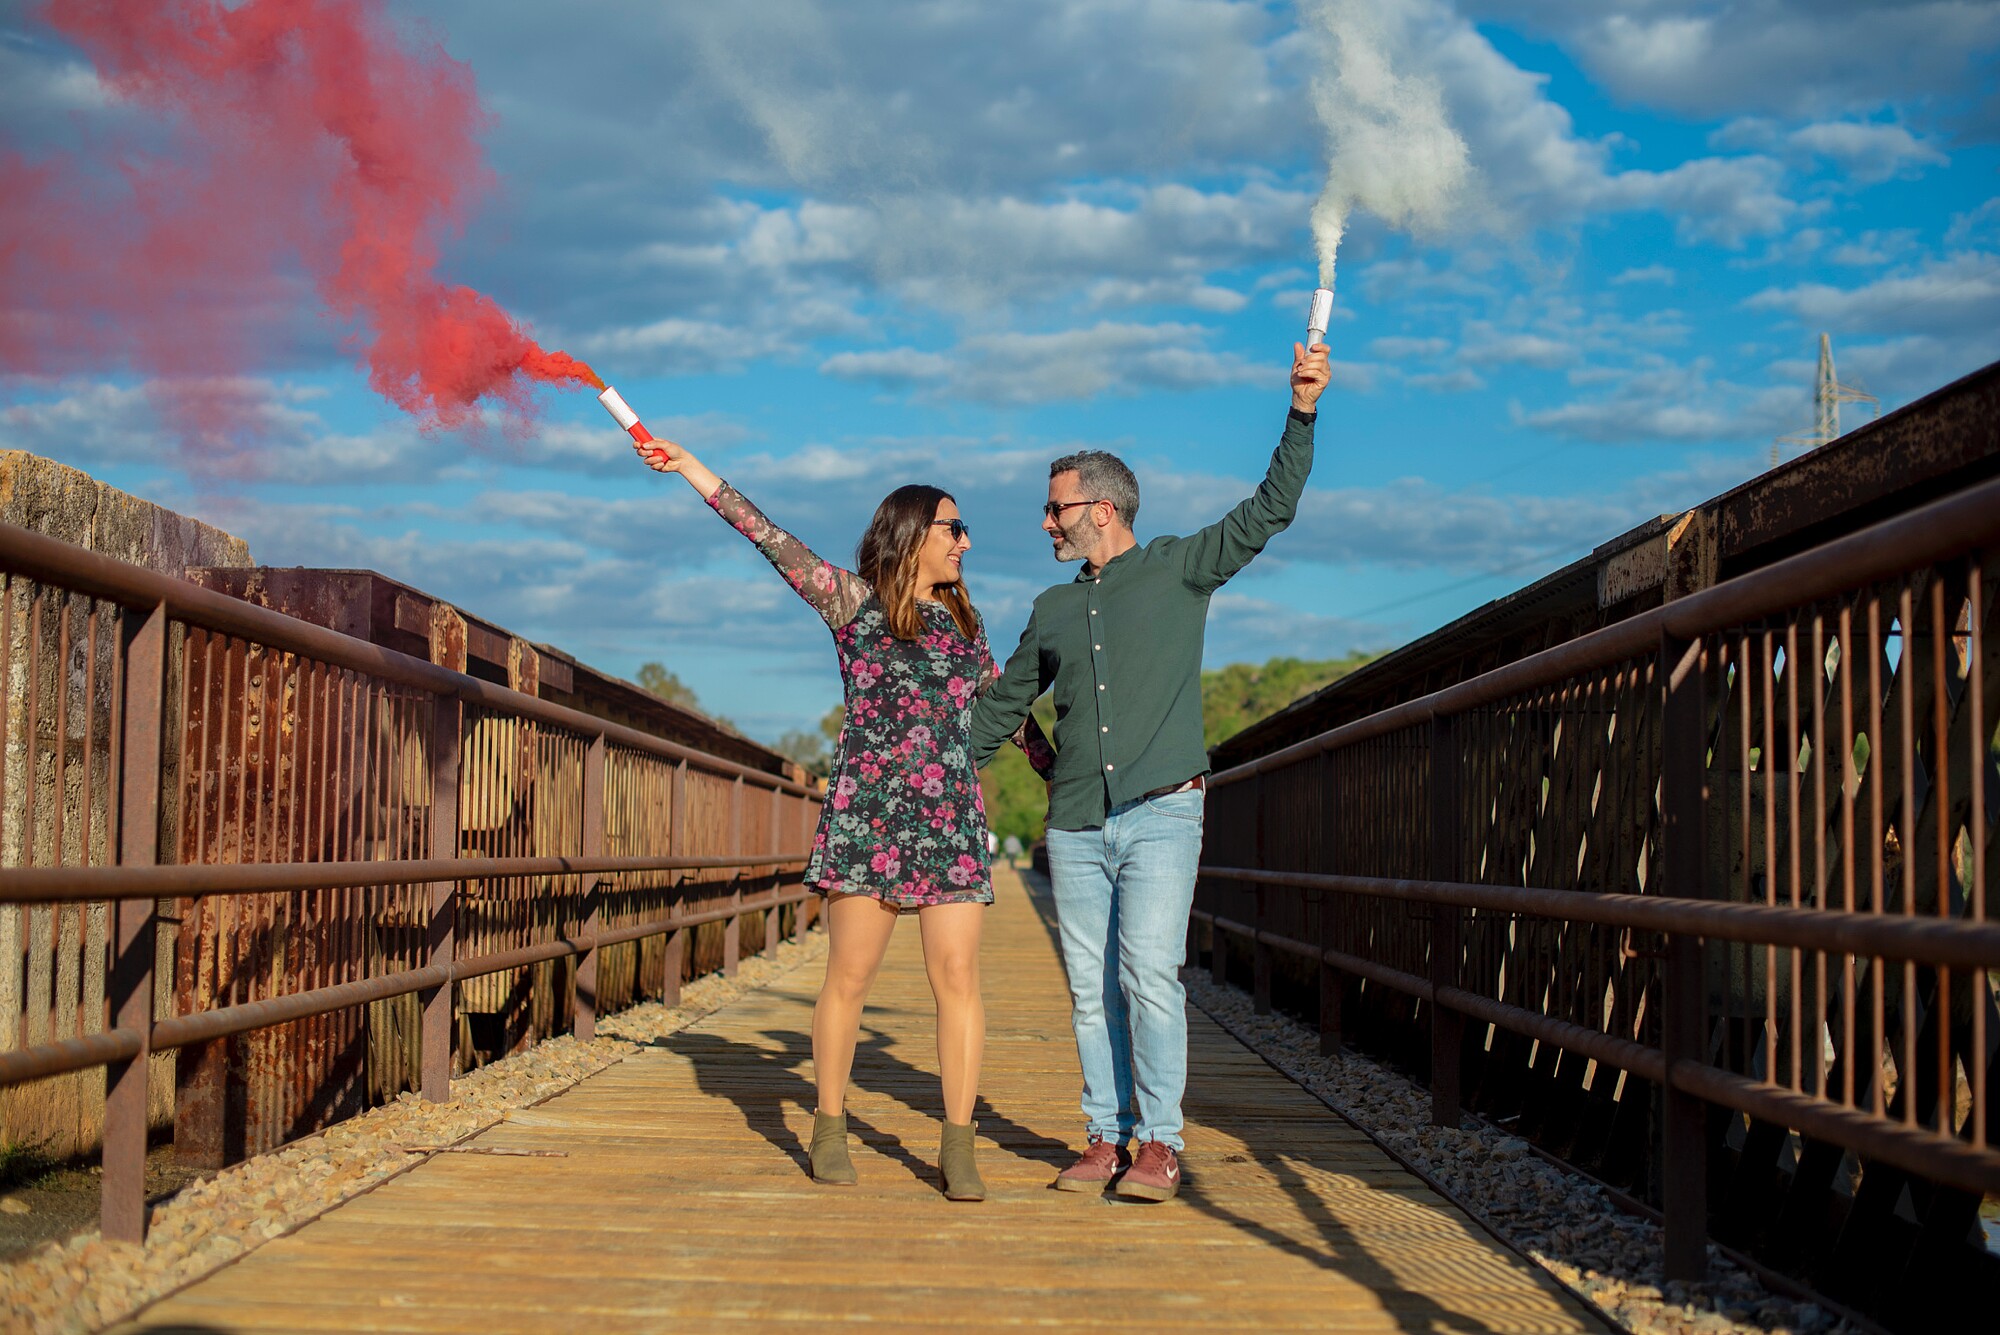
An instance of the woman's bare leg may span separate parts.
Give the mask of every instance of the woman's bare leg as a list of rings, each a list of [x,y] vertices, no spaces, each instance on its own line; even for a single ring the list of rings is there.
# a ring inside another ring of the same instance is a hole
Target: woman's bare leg
[[[942,1078],[946,1121],[963,1125],[971,1121],[976,1101],[984,1045],[985,1029],[979,954],[985,905],[962,903],[927,906],[918,911],[927,974],[937,1003],[937,1039]]]
[[[897,918],[897,909],[867,895],[829,895],[826,913],[829,947],[826,975],[814,1009],[812,1040],[818,1111],[834,1117],[844,1113],[844,1099],[855,1052],[862,1008],[882,961]]]

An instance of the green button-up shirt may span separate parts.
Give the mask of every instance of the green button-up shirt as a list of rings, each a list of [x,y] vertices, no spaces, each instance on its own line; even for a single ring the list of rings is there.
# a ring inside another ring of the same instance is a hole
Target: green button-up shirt
[[[1068,831],[1101,827],[1109,810],[1152,791],[1208,772],[1199,682],[1209,597],[1291,522],[1311,469],[1315,415],[1292,411],[1263,483],[1220,521],[1186,537],[1160,536],[1039,595],[1019,644],[998,681],[978,701],[971,721],[975,761],[983,767],[1016,730],[1041,692],[1053,686],[1058,754],[1050,778],[1049,827]]]

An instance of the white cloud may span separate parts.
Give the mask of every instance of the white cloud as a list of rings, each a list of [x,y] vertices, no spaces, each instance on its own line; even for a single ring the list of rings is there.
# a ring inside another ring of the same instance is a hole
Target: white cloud
[[[1477,365],[1517,364],[1546,369],[1558,369],[1576,359],[1579,350],[1571,343],[1531,333],[1489,333],[1475,342],[1469,342],[1460,352],[1463,361]]]
[[[1449,372],[1432,374],[1417,374],[1406,377],[1406,383],[1413,388],[1444,393],[1458,393],[1469,392],[1485,388],[1487,382],[1475,373],[1467,369],[1461,368]]]
[[[1873,110],[1887,102],[1910,97],[1962,97],[1978,92],[1984,57],[2000,44],[2000,8],[1970,0],[1915,0],[1887,5],[1874,0],[1622,0],[1467,0],[1473,16],[1528,24],[1554,38],[1614,97],[1700,118],[1761,113],[1805,117]]]
[[[657,374],[689,373],[739,367],[754,359],[775,357],[792,349],[792,344],[780,330],[748,328],[741,324],[670,317],[638,326],[609,328],[587,336],[577,344],[581,352],[592,359],[616,360],[624,368],[643,370]]]
[[[913,303],[954,312],[983,312],[995,300],[1040,304],[1065,300],[1080,285],[1096,307],[1179,301],[1195,309],[1240,310],[1244,300],[1201,279],[1201,274],[1295,254],[1310,200],[1305,193],[1253,180],[1233,189],[1198,189],[1171,181],[1142,187],[1060,187],[1046,197],[913,195],[878,197],[865,206],[830,207],[815,201],[764,211],[747,221],[737,246],[744,258],[762,268],[880,282]]]
[[[1949,157],[1933,144],[1922,140],[1901,124],[1872,121],[1820,121],[1788,130],[1776,121],[1755,116],[1731,122],[1710,136],[1710,142],[1717,147],[1785,155],[1807,166],[1814,160],[1824,160],[1841,169],[1853,184],[1872,184],[1898,177],[1913,178],[1925,167],[1948,165]]]
[[[635,467],[630,441],[609,423],[504,419],[456,432],[425,432],[407,417],[389,413],[364,431],[335,430],[317,410],[327,391],[319,387],[251,377],[158,379],[131,384],[74,379],[0,409],[0,446],[30,450],[87,469],[165,462],[208,484],[310,486],[392,484],[409,488],[510,464],[578,474],[621,475]],[[724,413],[647,416],[656,433],[705,451],[729,446],[748,438],[747,429]]]
[[[1517,406],[1512,410],[1515,421],[1538,430],[1600,444],[1625,444],[1649,441],[1699,442],[1740,439],[1752,434],[1767,434],[1770,423],[1748,420],[1744,412],[1745,394],[1733,386],[1710,380],[1705,358],[1686,366],[1655,360],[1614,380],[1615,389],[1607,396],[1583,399],[1532,411]]]
[[[1644,283],[1655,283],[1671,287],[1678,280],[1675,269],[1663,264],[1655,264],[1631,268],[1622,271],[1610,280],[1613,287]]]
[[[1589,546],[1629,527],[1632,517],[1631,501],[1587,495],[1576,497],[1498,496],[1472,491],[1455,491],[1421,480],[1405,480],[1381,487],[1311,489],[1302,502],[1300,517],[1289,532],[1282,553],[1286,559],[1338,565],[1372,564],[1407,569],[1496,571],[1514,568],[1525,559],[1563,545]]]
[[[2000,196],[1987,200],[1976,208],[1953,217],[1946,234],[1946,246],[1957,248],[1983,242],[1992,243],[2000,240]]]
[[[1788,143],[1827,159],[1846,170],[1856,180],[1866,183],[1915,176],[1923,166],[1943,166],[1950,161],[1943,151],[1917,138],[1901,125],[1854,122],[1831,122],[1805,126],[1789,135]]]
[[[1472,275],[1454,267],[1433,267],[1430,261],[1422,257],[1373,262],[1363,267],[1356,280],[1367,300],[1378,305],[1391,304],[1405,298],[1419,296],[1498,297],[1500,289],[1493,281]]]
[[[1387,647],[1397,641],[1393,630],[1382,623],[1306,613],[1287,603],[1260,598],[1226,587],[1215,594],[1210,603],[1204,654],[1211,666],[1237,662],[1261,662],[1280,655],[1314,658],[1341,657],[1358,649]]]
[[[1735,246],[1752,237],[1780,232],[1796,214],[1798,206],[1781,192],[1784,168],[1771,158],[1752,156],[1695,159],[1664,171],[1631,170],[1617,173],[1594,185],[1587,198],[1596,209],[1657,210],[1675,217],[1683,238]]]
[[[1208,330],[1181,324],[1145,325],[1101,322],[1093,327],[1044,333],[999,332],[972,336],[960,342],[949,355],[906,348],[838,354],[821,365],[822,372],[839,378],[863,380],[940,396],[963,397],[994,404],[1031,404],[1161,389],[1186,390],[1241,384],[1283,385],[1285,370],[1210,349]],[[1339,374],[1351,387],[1366,379],[1365,369],[1344,365]]]
[[[1674,218],[1683,237],[1739,244],[1746,237],[1776,231],[1788,221],[1793,207],[1781,192],[1782,166],[1762,157],[1696,158],[1664,170],[1637,169],[1614,171],[1610,162],[1618,140],[1581,138],[1568,111],[1547,95],[1547,77],[1525,71],[1504,57],[1467,18],[1446,19],[1444,0],[1404,0],[1439,12],[1435,37],[1426,51],[1429,68],[1446,92],[1455,123],[1463,129],[1489,196],[1493,222],[1535,225],[1566,224],[1597,213],[1656,210]]]
[[[1824,254],[1828,263],[1851,267],[1877,267],[1914,253],[1919,249],[1919,237],[1914,229],[1874,230],[1870,229],[1853,238],[1831,246]]]
[[[0,442],[85,468],[165,462],[209,481],[247,480],[281,467],[286,476],[318,477],[328,462],[320,448],[351,456],[363,453],[342,440],[323,441],[324,424],[309,406],[323,391],[246,376],[156,378],[135,383],[72,379],[53,383],[54,395],[26,397],[0,410]]]
[[[1368,345],[1369,356],[1386,361],[1417,360],[1433,360],[1450,350],[1450,340],[1433,337],[1414,337],[1390,336],[1372,339]]]
[[[1644,440],[1710,441],[1734,434],[1735,422],[1729,415],[1695,403],[1663,402],[1635,393],[1606,400],[1573,402],[1556,408],[1527,413],[1520,418],[1526,425],[1558,434],[1574,436],[1595,442],[1616,444]]]
[[[905,347],[875,351],[845,352],[836,354],[820,364],[820,372],[840,379],[869,381],[895,388],[903,388],[939,384],[949,379],[953,370],[953,359],[943,354]]]
[[[2000,255],[1974,252],[1950,256],[1901,274],[1883,277],[1850,290],[1819,282],[1763,290],[1744,301],[1747,309],[1781,312],[1814,329],[1881,334],[1895,332],[1985,334],[2000,327]]]
[[[1226,314],[1238,311],[1248,304],[1250,297],[1238,291],[1197,281],[1170,279],[1137,280],[1127,279],[1104,279],[1089,285],[1086,298],[1088,305],[1095,309],[1140,307],[1161,305],[1186,307],[1207,312]]]

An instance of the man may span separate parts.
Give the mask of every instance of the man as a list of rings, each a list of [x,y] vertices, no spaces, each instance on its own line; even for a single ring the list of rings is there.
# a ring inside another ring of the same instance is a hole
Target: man
[[[1316,403],[1329,378],[1326,347],[1294,345],[1291,413],[1264,482],[1220,521],[1187,537],[1162,536],[1141,546],[1133,528],[1139,509],[1138,483],[1127,466],[1108,452],[1084,451],[1052,462],[1044,524],[1057,560],[1084,562],[1076,580],[1044,591],[1002,676],[976,705],[972,728],[976,763],[982,766],[1015,731],[1042,690],[1053,687],[1058,722],[1047,826],[1047,849],[1081,1066],[1089,1148],[1056,1179],[1063,1190],[1101,1190],[1116,1180],[1120,1196],[1165,1201],[1178,1190],[1187,1048],[1184,991],[1178,979],[1199,860],[1207,760],[1201,711],[1200,666],[1209,597],[1291,522],[1311,468]]]

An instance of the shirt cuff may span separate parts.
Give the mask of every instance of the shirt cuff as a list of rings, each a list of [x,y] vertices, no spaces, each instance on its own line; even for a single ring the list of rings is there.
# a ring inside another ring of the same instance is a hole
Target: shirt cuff
[[[1299,410],[1295,407],[1288,407],[1288,418],[1310,426],[1316,422],[1316,411],[1306,412]]]

